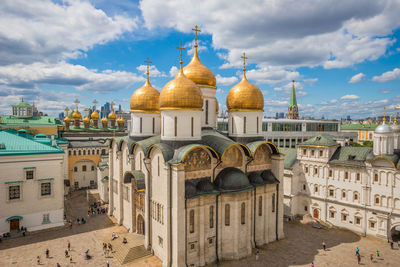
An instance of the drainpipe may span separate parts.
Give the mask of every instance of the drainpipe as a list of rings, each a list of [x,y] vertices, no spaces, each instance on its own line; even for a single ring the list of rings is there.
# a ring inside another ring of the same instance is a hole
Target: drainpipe
[[[170,216],[169,221],[169,244],[170,247],[169,252],[169,266],[172,266],[172,211],[171,213],[172,207],[171,208],[172,200],[172,169],[170,164],[169,167],[169,185],[170,189],[169,201],[169,212]],[[185,222],[186,222],[186,218],[185,217]],[[186,224],[185,223],[185,228],[186,226]],[[186,248],[186,243],[185,246]]]
[[[276,184],[276,204],[275,202],[276,206],[276,240],[278,240],[278,223],[279,205],[278,206],[279,199],[278,194],[279,196],[279,184]]]
[[[216,197],[216,262],[219,262],[218,249],[218,226],[219,228],[218,223],[218,213],[219,215],[218,209],[219,211],[218,206],[218,198],[220,195],[221,194],[217,194]]]
[[[254,187],[254,199],[253,216],[253,237],[255,248],[257,248],[256,239],[256,187]],[[255,158],[250,158],[250,160],[246,163],[245,168],[245,173],[247,176],[247,170],[248,166],[254,159]]]

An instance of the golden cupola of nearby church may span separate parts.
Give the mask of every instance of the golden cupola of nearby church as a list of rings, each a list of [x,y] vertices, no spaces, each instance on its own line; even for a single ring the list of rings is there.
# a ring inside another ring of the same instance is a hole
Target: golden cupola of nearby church
[[[124,126],[125,120],[124,120],[122,115],[123,113],[121,109],[118,113],[119,115],[119,116],[117,120],[117,124],[119,129],[122,129]]]
[[[147,65],[147,73],[146,71],[147,78],[145,83],[142,87],[138,89],[132,94],[130,102],[130,108],[132,113],[159,113],[159,101],[160,95],[159,91],[154,88],[150,83],[149,78],[149,64],[150,62],[148,57],[146,61]]]
[[[102,127],[105,129],[108,129],[108,121],[106,113],[108,111],[104,110],[102,111],[103,115],[103,116],[101,120]]]
[[[71,120],[69,116],[69,109],[70,108],[66,107],[65,112],[66,112],[66,116],[63,121],[64,121],[66,129],[69,130],[69,128]]]
[[[259,88],[248,81],[246,75],[245,58],[245,52],[242,57],[244,61],[243,72],[243,78],[239,83],[232,87],[227,96],[227,105],[228,111],[263,111],[264,105],[264,100],[262,92]]]
[[[75,128],[79,128],[80,126],[80,121],[82,117],[82,116],[78,109],[78,104],[81,102],[77,99],[73,102],[76,104],[76,108],[74,112],[72,114],[72,118],[73,116]]]
[[[94,110],[91,114],[91,119],[93,120],[93,124],[94,128],[98,128],[98,121],[100,117],[100,115],[97,111],[96,105],[98,104],[97,100],[94,100],[93,102],[94,106]]]
[[[178,48],[181,49],[180,69],[175,78],[166,84],[163,88],[160,95],[160,110],[202,110],[203,104],[203,96],[201,91],[199,87],[193,81],[186,77],[183,71],[182,50],[183,50],[182,45]]]
[[[184,75],[191,80],[199,86],[209,87],[216,88],[216,79],[212,71],[209,69],[204,65],[202,63],[199,58],[198,54],[197,33],[198,32],[200,31],[196,24],[194,31],[195,31],[195,35],[194,54],[192,60],[183,70]]]

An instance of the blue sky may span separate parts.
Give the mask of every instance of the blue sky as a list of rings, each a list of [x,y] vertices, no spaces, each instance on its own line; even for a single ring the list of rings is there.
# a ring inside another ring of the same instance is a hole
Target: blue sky
[[[224,110],[227,92],[241,77],[241,53],[246,52],[249,61],[247,78],[263,91],[265,103],[265,114],[272,117],[277,112],[286,112],[292,79],[295,79],[300,116],[323,117],[333,119],[349,115],[353,118],[381,115],[385,105],[390,113],[400,101],[400,18],[400,2],[393,0],[358,0],[344,1],[330,0],[318,1],[310,0],[298,1],[290,0],[250,1],[206,0],[202,1],[184,0],[169,1],[155,0],[129,1],[125,0],[103,1],[51,1],[5,0],[0,9],[0,29],[0,114],[9,114],[13,104],[23,97],[26,101],[35,101],[40,110],[55,116],[67,106],[71,107],[75,98],[81,100],[80,109],[88,107],[95,98],[102,104],[113,101],[127,111],[131,94],[144,83],[144,61],[148,56],[152,62],[151,82],[159,91],[174,76],[179,59],[177,47],[181,41],[187,49],[184,55],[184,66],[191,60],[194,35],[191,30],[196,23],[202,31],[199,35],[200,59],[217,77],[217,99]]]

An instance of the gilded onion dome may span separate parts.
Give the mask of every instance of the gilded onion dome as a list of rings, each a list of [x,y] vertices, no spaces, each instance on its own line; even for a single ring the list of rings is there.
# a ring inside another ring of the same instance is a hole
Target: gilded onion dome
[[[182,59],[180,61],[180,70],[173,80],[167,83],[163,88],[160,95],[160,110],[202,110],[203,102],[203,97],[202,93],[200,89],[193,81],[186,77],[183,71],[182,64]]]
[[[216,79],[212,71],[209,69],[204,65],[203,65],[198,56],[197,47],[197,43],[196,43],[193,57],[191,61],[183,70],[185,76],[191,80],[199,86],[203,86],[215,88],[216,86]]]
[[[91,116],[92,120],[98,120],[100,118],[100,114],[96,111],[98,110],[93,110],[95,111],[91,113]]]
[[[110,120],[114,120],[118,117],[117,116],[114,111],[113,108],[108,116],[108,117]]]
[[[130,106],[131,112],[155,113],[159,113],[159,103],[160,95],[159,91],[152,87],[149,81],[149,66],[147,66],[147,76],[146,83],[142,87],[138,89],[132,94],[130,102]],[[150,63],[147,58],[146,62]]]
[[[121,116],[117,119],[117,123],[121,124],[125,122],[122,116]]]
[[[65,124],[66,123],[70,123],[71,121],[70,117],[67,115],[64,119]]]
[[[108,120],[106,116],[103,116],[102,120],[101,118],[101,123],[108,123]]]
[[[81,113],[77,110],[75,111],[74,111],[72,115],[73,119],[78,120],[80,120],[82,116],[81,117]]]
[[[228,112],[233,111],[263,111],[264,105],[264,100],[263,95],[260,89],[256,86],[251,83],[247,80],[245,72],[246,70],[245,65],[243,68],[243,77],[241,81],[236,85],[232,87],[227,96],[227,104]]]
[[[87,115],[83,120],[84,123],[90,123],[90,119]]]

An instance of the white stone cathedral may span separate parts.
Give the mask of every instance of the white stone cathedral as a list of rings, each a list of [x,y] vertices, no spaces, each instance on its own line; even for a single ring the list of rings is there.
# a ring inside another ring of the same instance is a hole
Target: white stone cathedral
[[[227,106],[229,114],[229,131],[227,136],[216,130],[218,107],[216,96],[216,79],[212,72],[202,64],[198,56],[196,35],[193,59],[184,69],[180,60],[180,69],[175,78],[166,84],[160,93],[150,85],[148,71],[146,84],[134,92],[131,98],[131,124],[128,137],[112,139],[109,146],[109,214],[131,231],[145,236],[145,247],[152,251],[166,266],[202,266],[220,260],[238,259],[250,255],[253,248],[283,238],[283,156],[273,144],[264,140],[261,127],[264,102],[260,89],[248,81],[243,67],[243,79],[231,89],[227,97]]]

